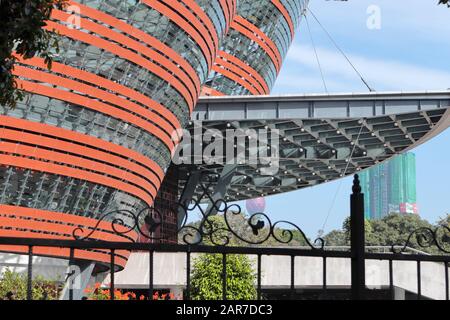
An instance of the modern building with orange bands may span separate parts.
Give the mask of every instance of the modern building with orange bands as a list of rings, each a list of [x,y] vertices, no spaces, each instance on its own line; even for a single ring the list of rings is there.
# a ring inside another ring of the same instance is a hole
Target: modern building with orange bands
[[[307,1],[301,0],[263,0],[259,1],[247,0],[238,0],[236,15],[230,25],[230,31],[222,44],[208,80],[202,90],[203,94],[212,96],[229,95],[262,95],[269,94],[282,65],[283,60],[294,37],[294,32],[307,5]]]
[[[49,71],[42,58],[20,59],[14,70],[19,85],[28,95],[13,109],[2,108],[0,119],[0,236],[72,239],[76,229],[80,236],[98,228],[89,238],[93,240],[114,241],[135,241],[138,236],[134,231],[119,236],[111,227],[111,220],[120,219],[131,226],[133,222],[123,212],[127,210],[137,212],[166,201],[162,194],[172,191],[171,198],[177,200],[177,189],[169,185],[178,181],[171,168],[171,155],[179,142],[178,130],[186,127],[200,95],[268,94],[279,71],[304,7],[303,0],[144,0],[138,1],[106,0],[69,1],[66,10],[54,10],[45,28],[59,34],[60,48]],[[108,264],[110,253],[98,250],[77,250],[74,258]],[[34,254],[66,258],[70,255],[69,250],[50,250],[35,247]],[[115,252],[117,267],[124,267],[129,252]],[[2,246],[0,251],[26,253],[26,247]],[[106,212],[117,213],[102,220]]]
[[[49,71],[41,58],[20,59],[14,70],[19,85],[28,95],[13,109],[3,109],[0,118],[0,236],[71,239],[77,227],[88,235],[104,214],[118,210],[139,210],[153,206],[162,182],[171,162],[171,153],[178,143],[178,136],[174,133],[188,122],[199,97],[201,86],[208,77],[222,40],[228,31],[236,10],[236,0],[195,1],[191,0],[144,0],[137,3],[117,0],[72,0],[64,11],[54,10],[46,28],[60,34],[60,49]],[[130,224],[129,218],[118,212],[101,223],[99,232],[92,233],[91,239],[114,241],[134,241],[138,237],[134,232],[122,237],[114,234],[109,221],[119,218]],[[99,251],[79,251],[75,257],[100,262],[109,262],[108,253]],[[36,247],[35,254],[68,257],[68,250],[54,250],[50,253]],[[116,264],[123,266],[128,256],[126,252],[117,253]],[[1,247],[2,251],[24,253],[24,247]]]

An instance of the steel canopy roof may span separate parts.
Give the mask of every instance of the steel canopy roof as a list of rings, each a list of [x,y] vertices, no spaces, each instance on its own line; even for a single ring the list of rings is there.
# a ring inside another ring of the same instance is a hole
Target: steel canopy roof
[[[387,92],[327,94],[315,94],[280,96],[251,96],[209,97],[201,98],[191,118],[190,131],[201,120],[203,128],[211,128],[223,131],[230,128],[279,130],[280,155],[278,172],[272,176],[261,174],[262,165],[243,163],[238,164],[225,197],[229,202],[292,191],[338,179],[375,165],[400,153],[408,151],[440,133],[450,125],[450,91],[428,91],[426,92]],[[208,175],[208,180],[217,181],[223,168],[221,164],[208,164],[203,162],[195,165],[184,164],[178,165],[180,182],[179,187],[182,192],[191,171],[200,170]],[[214,181],[211,186],[211,192],[215,185]]]

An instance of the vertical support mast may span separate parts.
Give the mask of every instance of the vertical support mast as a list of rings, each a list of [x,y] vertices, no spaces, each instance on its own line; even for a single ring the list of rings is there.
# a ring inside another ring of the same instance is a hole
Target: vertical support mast
[[[352,191],[350,208],[351,208],[350,226],[351,238],[351,294],[352,300],[363,300],[365,291],[365,262],[364,258],[365,250],[365,239],[364,198],[364,194],[361,193],[361,188],[359,178],[357,174],[354,177]]]

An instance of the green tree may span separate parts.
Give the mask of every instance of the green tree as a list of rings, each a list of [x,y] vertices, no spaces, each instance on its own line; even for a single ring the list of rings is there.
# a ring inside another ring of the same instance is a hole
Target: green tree
[[[409,215],[396,214],[398,213],[388,215],[380,220],[371,220],[370,223],[372,227],[372,237],[370,241],[366,241],[366,245],[400,245],[405,244],[410,234],[416,230],[423,228],[433,228],[432,224],[416,215],[408,214]],[[418,249],[424,249],[419,246],[414,236],[409,246]]]
[[[218,300],[222,299],[222,272],[223,268],[222,259],[222,255],[218,254],[203,254],[194,259],[193,268],[191,279],[191,297],[195,300]],[[227,255],[226,267],[227,279],[226,283],[227,289],[227,300],[252,300],[256,298],[256,288],[255,290],[256,275],[252,267],[252,263],[248,257],[244,255]]]
[[[370,221],[369,220],[365,220],[365,227],[364,225],[365,231],[365,236],[366,244],[375,242],[374,240],[373,227]],[[351,223],[350,217],[348,217],[344,220],[343,225],[343,232],[345,236],[346,245],[350,245],[350,232],[351,228],[350,221]]]
[[[14,300],[25,300],[27,296],[27,279],[26,275],[21,274],[14,272],[8,269],[1,275],[0,284],[0,300],[4,300],[10,291],[14,296]],[[33,279],[32,284],[32,296],[33,300],[57,300],[62,289],[60,285],[58,285],[56,281],[47,280],[39,276]]]
[[[406,244],[409,236],[415,231],[429,229],[434,230],[442,225],[450,227],[450,215],[443,219],[434,225],[416,215],[406,215],[393,213],[379,220],[365,220],[365,237],[367,246],[381,246],[402,245]],[[334,230],[323,237],[327,246],[350,245],[350,218],[347,218],[343,224],[342,230]],[[417,240],[417,234],[420,238],[420,233],[414,233],[407,246],[414,248],[430,253],[439,253],[438,248],[433,245],[429,247],[422,247]],[[439,228],[438,239],[444,248],[450,248],[450,236],[448,230],[444,228]],[[423,235],[430,235],[427,231]]]
[[[444,218],[441,218],[437,223],[438,226],[440,226],[437,233],[437,239],[445,251],[450,252],[450,214],[446,214],[448,215]]]
[[[195,300],[218,300],[222,299],[222,272],[223,268],[222,255],[218,254],[203,254],[194,259],[191,278],[191,297]],[[255,290],[256,275],[253,269],[250,259],[245,255],[227,255],[226,259],[227,287],[227,299],[232,300],[251,300],[256,298],[256,288]],[[230,245],[239,245],[240,240],[232,237],[227,230],[225,221],[223,215],[208,216],[208,221],[205,225],[206,231],[216,230],[218,231],[213,233],[212,239],[206,236],[203,240],[203,244],[208,245],[220,244],[224,243],[225,236],[230,238]],[[196,227],[200,227],[200,222],[196,222]]]
[[[48,67],[51,68],[52,56],[53,50],[58,52],[58,42],[56,33],[45,29],[46,22],[50,17],[53,8],[63,9],[67,0],[0,0],[0,105],[10,107],[14,107],[17,101],[23,99],[24,95],[17,83],[16,77],[13,73],[13,68],[17,61],[17,56],[22,56],[25,60],[37,56],[44,59]]]
[[[346,232],[342,230],[333,230],[327,234],[323,237],[326,246],[347,246],[349,245],[349,241],[348,236]]]
[[[445,226],[450,228],[450,214],[447,214],[447,216],[443,218],[439,218],[441,219],[436,223],[441,226]]]

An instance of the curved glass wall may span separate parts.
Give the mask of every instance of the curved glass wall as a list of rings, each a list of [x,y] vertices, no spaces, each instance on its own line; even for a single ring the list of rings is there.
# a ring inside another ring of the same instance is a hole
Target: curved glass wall
[[[0,106],[0,216],[12,207],[22,210],[24,218],[35,219],[40,215],[49,215],[49,221],[55,221],[61,225],[61,233],[43,229],[35,230],[23,228],[24,236],[30,235],[26,232],[65,235],[63,226],[75,223],[74,217],[90,219],[100,218],[105,212],[116,210],[138,210],[152,205],[165,174],[170,164],[171,152],[177,144],[172,138],[174,131],[185,126],[197,101],[201,87],[209,73],[223,37],[229,28],[232,11],[236,4],[235,0],[124,1],[120,0],[82,0],[71,2],[65,11],[54,10],[47,28],[60,34],[60,50],[54,61],[52,69],[48,70],[40,57],[21,61],[15,70],[20,86],[29,94],[12,111]],[[10,230],[21,231],[20,227],[9,226]],[[108,219],[119,218],[120,214]]]
[[[293,39],[294,32],[299,23],[301,15],[306,6],[308,1],[282,0],[262,0],[257,2],[249,0],[239,0],[237,8],[237,15],[231,25],[230,32],[223,43],[214,67],[205,85],[213,94],[238,95],[268,94],[275,82],[283,60]],[[232,62],[229,56],[235,57],[236,61]]]

